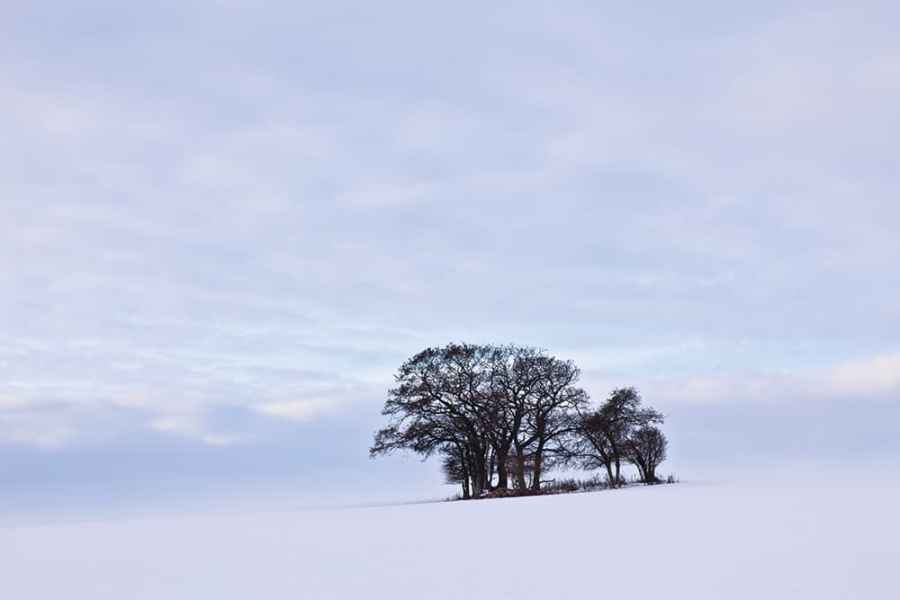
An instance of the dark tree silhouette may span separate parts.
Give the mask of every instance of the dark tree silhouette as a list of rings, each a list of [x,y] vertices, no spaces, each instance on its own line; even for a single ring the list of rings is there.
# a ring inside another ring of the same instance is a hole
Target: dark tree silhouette
[[[575,386],[580,376],[580,370],[570,361],[564,361],[531,348],[507,346],[497,349],[492,365],[491,386],[501,407],[496,427],[492,428],[501,443],[495,445],[498,462],[513,473],[515,488],[523,490],[539,491],[547,453],[560,436],[571,430],[574,416],[587,405],[588,393]],[[507,475],[498,472],[498,487],[506,487]],[[530,476],[530,482],[526,480],[526,475]]]
[[[634,431],[626,442],[626,456],[629,462],[635,465],[639,472],[643,482],[650,484],[659,482],[656,473],[656,469],[666,458],[666,452],[668,443],[665,435],[657,428],[653,426],[644,426]]]
[[[444,457],[442,461],[442,469],[445,475],[445,481],[449,484],[460,484],[462,488],[462,495],[463,499],[471,499],[470,474],[464,452],[460,447],[454,446],[448,446],[444,452]]]
[[[570,361],[562,361],[551,357],[541,360],[537,392],[532,398],[529,407],[525,430],[530,443],[525,445],[531,449],[533,475],[531,485],[532,491],[540,491],[541,477],[547,463],[546,456],[549,450],[552,456],[557,454],[565,436],[573,431],[577,416],[588,404],[589,396],[584,390],[575,386],[580,376],[580,370]]]
[[[390,391],[382,413],[391,418],[391,423],[376,433],[370,453],[372,457],[404,448],[427,457],[448,447],[461,448],[468,464],[473,496],[479,496],[490,484],[491,449],[485,432],[495,419],[496,406],[485,393],[489,372],[487,366],[491,348],[464,344],[451,344],[442,348],[429,348],[415,355],[403,364],[395,377],[397,385]]]
[[[492,348],[490,354],[488,394],[495,409],[489,413],[493,418],[485,431],[495,455],[498,479],[497,487],[503,489],[508,487],[510,466],[512,466],[516,479],[516,487],[522,487],[520,483],[522,474],[520,461],[510,462],[510,451],[519,438],[519,434],[528,415],[529,401],[536,391],[540,375],[537,364],[542,355],[535,349],[510,346]],[[522,456],[517,452],[517,459]]]
[[[462,344],[451,344],[444,347],[426,349],[406,361],[395,376],[396,386],[390,391],[382,413],[390,419],[389,424],[377,432],[370,453],[372,457],[402,449],[413,451],[426,458],[436,453],[452,458],[455,473],[466,472],[468,479],[469,494],[476,497],[493,488],[508,489],[511,470],[516,488],[526,489],[526,472],[531,475],[530,488],[539,490],[547,452],[553,450],[563,436],[571,431],[577,414],[587,405],[588,394],[576,386],[580,373],[572,362],[563,361],[532,348]]]
[[[662,423],[663,418],[660,413],[652,409],[642,407],[640,394],[633,388],[620,388],[613,391],[605,402],[595,411],[580,415],[574,428],[573,434],[568,436],[561,452],[568,462],[577,464],[586,469],[605,468],[610,487],[619,487],[622,483],[621,462],[628,459],[625,454],[630,436],[637,429],[657,423]]]

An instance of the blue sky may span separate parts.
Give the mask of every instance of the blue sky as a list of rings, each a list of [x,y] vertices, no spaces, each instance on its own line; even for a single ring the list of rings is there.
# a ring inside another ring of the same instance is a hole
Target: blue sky
[[[900,45],[896,40],[899,12],[891,3],[754,3],[752,9],[694,2],[633,8],[617,3],[461,3],[440,7],[412,3],[180,2],[7,3],[0,12],[0,484],[23,505],[67,496],[123,505],[162,487],[181,498],[257,484],[292,489],[384,489],[437,476],[412,459],[370,463],[364,455],[394,368],[422,347],[456,340],[529,343],[576,360],[595,399],[618,385],[635,385],[669,416],[674,464],[682,473],[698,462],[900,458],[896,424],[900,415],[900,212],[896,142],[900,133]]]

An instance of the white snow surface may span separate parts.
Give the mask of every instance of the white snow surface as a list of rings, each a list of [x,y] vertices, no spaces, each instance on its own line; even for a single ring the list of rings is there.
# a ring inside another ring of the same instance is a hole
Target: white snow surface
[[[770,599],[868,599],[897,597],[900,556],[900,486],[896,481],[864,484],[851,480],[822,483],[693,483],[547,497],[287,512],[195,515],[0,528],[0,567],[4,599],[244,599],[248,598],[433,600],[474,598],[557,599],[611,598]]]

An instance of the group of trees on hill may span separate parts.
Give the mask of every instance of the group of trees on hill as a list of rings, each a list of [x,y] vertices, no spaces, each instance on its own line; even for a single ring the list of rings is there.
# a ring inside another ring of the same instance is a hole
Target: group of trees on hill
[[[580,372],[573,362],[562,360],[531,347],[453,344],[438,348],[428,348],[409,359],[399,368],[382,412],[390,422],[376,433],[370,452],[372,457],[404,449],[427,457],[440,454],[447,481],[461,484],[463,498],[480,497],[495,489],[512,493],[539,493],[546,471],[560,466],[605,470],[608,486],[617,487],[623,484],[622,463],[635,465],[643,482],[657,483],[656,467],[665,459],[667,440],[658,427],[664,420],[660,413],[642,405],[641,397],[634,388],[615,389],[599,407],[591,407],[588,394],[578,386]]]

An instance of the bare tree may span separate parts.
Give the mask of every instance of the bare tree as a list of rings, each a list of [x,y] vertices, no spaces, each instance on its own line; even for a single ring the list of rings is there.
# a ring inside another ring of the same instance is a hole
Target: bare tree
[[[496,421],[490,429],[493,447],[496,451],[498,462],[498,488],[506,488],[508,484],[508,471],[513,471],[516,489],[525,489],[525,452],[522,437],[522,432],[528,418],[542,375],[539,363],[546,357],[537,349],[517,347],[511,345],[495,349],[491,366],[491,388],[498,409],[495,413]],[[510,454],[514,446],[516,456],[510,461]]]
[[[390,419],[388,425],[377,432],[370,453],[372,457],[402,449],[420,454],[426,458],[438,452],[465,467],[471,495],[478,496],[495,487],[505,490],[509,485],[509,474],[512,469],[517,489],[527,489],[526,474],[531,473],[530,488],[540,490],[541,474],[545,467],[548,449],[573,427],[574,418],[587,404],[587,394],[576,386],[580,373],[573,363],[560,360],[536,349],[513,346],[450,344],[441,348],[429,348],[413,356],[402,365],[395,376],[396,386],[390,390],[382,413]]]
[[[460,484],[462,488],[462,495],[463,499],[471,499],[470,473],[465,451],[463,447],[454,445],[448,445],[444,450],[444,457],[442,461],[442,469],[444,473],[446,483],[451,484]]]
[[[573,431],[577,416],[587,405],[589,397],[585,391],[575,385],[580,377],[580,370],[570,361],[563,361],[553,357],[541,357],[537,392],[533,396],[527,412],[527,425],[526,429],[532,458],[532,475],[531,489],[536,492],[540,490],[541,478],[546,466],[546,455],[549,449],[553,454],[557,451],[565,435]]]
[[[391,419],[389,425],[377,432],[369,454],[373,457],[400,449],[410,450],[426,458],[450,445],[463,448],[467,461],[472,494],[479,497],[490,484],[490,452],[485,431],[492,421],[489,399],[485,397],[487,370],[485,366],[490,348],[465,344],[451,344],[442,348],[429,348],[415,355],[403,364],[395,377],[397,386],[390,390],[382,413]]]
[[[626,458],[625,454],[629,438],[636,429],[662,422],[663,418],[659,412],[641,406],[641,397],[635,388],[620,388],[614,390],[599,409],[579,416],[572,434],[568,436],[561,452],[570,463],[575,463],[586,469],[605,468],[610,487],[617,487],[622,484],[621,464]]]
[[[626,443],[626,456],[629,462],[635,465],[639,472],[643,482],[650,484],[659,482],[656,474],[656,469],[666,458],[666,453],[668,444],[666,436],[657,428],[653,426],[644,426],[634,431],[629,437]]]

